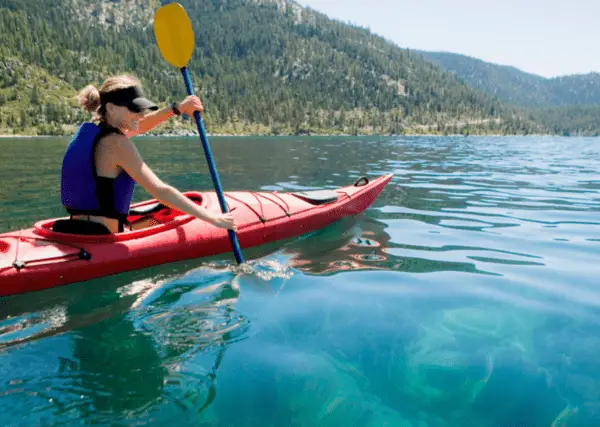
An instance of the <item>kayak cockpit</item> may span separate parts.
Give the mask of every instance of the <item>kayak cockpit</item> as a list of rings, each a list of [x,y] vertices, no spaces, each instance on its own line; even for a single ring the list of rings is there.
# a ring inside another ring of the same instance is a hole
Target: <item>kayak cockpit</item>
[[[172,221],[177,217],[185,214],[177,209],[173,209],[159,202],[154,200],[135,205],[131,207],[126,221],[131,224],[144,219],[152,219],[160,224],[164,224]],[[204,199],[201,193],[185,193],[189,199],[199,205],[203,205]]]
[[[68,218],[58,218],[39,222],[34,225],[35,232],[48,238],[53,237],[59,237],[71,240],[85,240],[90,239],[111,241],[136,238],[159,233],[194,219],[195,218],[176,209],[171,208],[155,200],[149,200],[132,206],[127,217],[127,223],[132,224],[143,219],[152,219],[155,225],[137,230],[120,233],[113,233],[107,234],[105,227],[101,224],[87,221]],[[201,206],[205,203],[205,199],[200,192],[186,192],[185,195],[192,201]]]

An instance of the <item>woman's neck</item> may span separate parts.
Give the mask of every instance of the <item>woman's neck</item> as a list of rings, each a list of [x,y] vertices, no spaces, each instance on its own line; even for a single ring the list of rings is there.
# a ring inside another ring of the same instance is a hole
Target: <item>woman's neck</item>
[[[114,122],[116,121],[107,115],[104,119],[103,122],[105,125],[111,127],[120,131],[124,134],[126,130],[121,127],[120,124]]]

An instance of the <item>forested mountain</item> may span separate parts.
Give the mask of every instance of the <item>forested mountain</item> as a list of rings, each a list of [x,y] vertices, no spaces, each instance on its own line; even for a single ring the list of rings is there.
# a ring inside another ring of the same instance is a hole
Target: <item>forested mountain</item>
[[[548,129],[553,134],[568,136],[600,136],[600,105],[573,105],[569,106],[531,109],[524,111],[530,119],[540,124]]]
[[[553,101],[553,96],[545,78],[524,72],[514,67],[494,64],[472,57],[453,53],[417,51],[428,60],[455,74],[460,79],[469,85],[496,96],[501,100],[517,106],[528,107],[547,105],[551,105]]]
[[[523,112],[553,133],[564,135],[600,135],[600,73],[594,73],[547,78],[523,72],[517,68],[485,62],[479,59],[452,53],[417,51],[428,60],[454,74],[462,81],[474,88],[481,90],[511,105],[523,108]]]
[[[600,73],[595,72],[586,74],[562,76],[553,78],[548,80],[555,96],[555,105],[559,106],[576,105],[600,105]]]
[[[535,124],[524,114],[504,105],[494,97],[468,86],[418,54],[399,48],[367,30],[342,23],[286,0],[181,0],[193,24],[197,45],[189,67],[196,89],[205,106],[204,118],[209,132],[240,133],[376,133],[383,134],[409,132],[435,133],[521,133],[544,132],[547,128]],[[87,83],[99,85],[104,77],[113,73],[130,72],[140,77],[149,96],[162,102],[184,98],[185,92],[180,73],[162,59],[156,46],[152,24],[153,14],[162,2],[152,0],[0,0],[0,133],[64,133],[72,130],[72,126],[87,118],[77,107],[72,97]],[[188,123],[172,120],[159,131],[177,127],[194,128]]]
[[[489,63],[476,58],[453,53],[418,51],[428,60],[455,74],[460,79],[466,83],[487,93],[495,95],[501,100],[520,107],[545,107],[575,105],[595,105],[600,104],[600,73],[594,73],[547,78],[524,72],[514,67]]]

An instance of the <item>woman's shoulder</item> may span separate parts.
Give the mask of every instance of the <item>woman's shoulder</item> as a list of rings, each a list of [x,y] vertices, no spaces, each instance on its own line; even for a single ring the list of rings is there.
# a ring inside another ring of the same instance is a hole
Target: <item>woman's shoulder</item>
[[[126,136],[121,133],[107,133],[103,135],[99,135],[97,143],[100,146],[105,150],[107,149],[120,155],[129,151],[132,149],[132,144],[130,140]]]
[[[104,136],[98,141],[106,148],[116,153],[118,157],[133,155],[137,154],[137,149],[131,140],[125,135],[121,133],[111,133]]]

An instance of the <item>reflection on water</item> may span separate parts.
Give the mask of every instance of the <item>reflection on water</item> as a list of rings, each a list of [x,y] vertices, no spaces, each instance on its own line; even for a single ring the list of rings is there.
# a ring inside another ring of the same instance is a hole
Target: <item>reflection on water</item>
[[[289,138],[212,138],[212,145],[224,189],[295,190],[344,186],[360,177],[394,173],[394,179],[366,214],[350,218],[304,236],[244,251],[249,265],[236,266],[229,256],[175,263],[33,294],[0,299],[0,425],[160,425],[166,422],[184,426],[404,426],[575,427],[600,425],[599,307],[600,203],[600,141],[586,138]],[[20,154],[23,164],[0,167],[1,188],[0,231],[26,226],[40,218],[62,214],[58,199],[59,160],[65,140],[1,142],[0,153]],[[182,190],[212,188],[201,150],[192,139],[137,139],[140,151],[159,176]],[[40,150],[46,153],[41,167],[37,161]],[[149,197],[138,188],[136,200]]]
[[[296,241],[292,246],[287,248],[287,253],[291,254],[290,265],[306,274],[325,275],[344,271],[378,269],[390,269],[393,259],[388,261],[385,251],[389,236],[385,233],[383,224],[363,217],[357,224],[356,218],[347,218],[327,228],[311,233]]]

